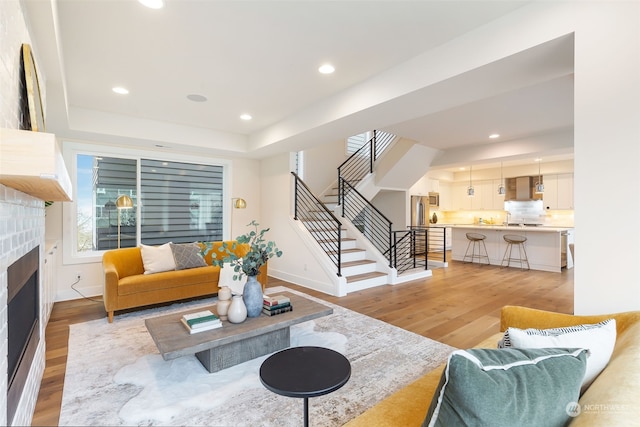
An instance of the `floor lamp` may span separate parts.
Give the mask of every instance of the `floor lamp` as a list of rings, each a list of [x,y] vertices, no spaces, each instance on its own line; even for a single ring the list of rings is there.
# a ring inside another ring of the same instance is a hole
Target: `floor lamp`
[[[240,198],[233,198],[231,199],[232,203],[232,208],[230,220],[230,238],[233,239],[232,235],[233,233],[232,222],[233,224],[233,209],[245,209],[246,207],[246,202],[244,199]]]
[[[116,206],[118,215],[118,250],[120,247],[120,243],[121,233],[120,229],[121,223],[121,209],[129,209],[133,208],[133,201],[128,195],[122,195],[117,198],[116,202]]]

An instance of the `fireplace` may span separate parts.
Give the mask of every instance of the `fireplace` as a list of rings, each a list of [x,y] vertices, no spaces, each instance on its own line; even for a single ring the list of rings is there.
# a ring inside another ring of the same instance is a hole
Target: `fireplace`
[[[27,380],[29,372],[39,341],[39,247],[36,247],[9,266],[7,270],[8,286],[7,300],[8,310],[8,377],[7,400],[7,419],[9,426],[13,420],[18,404]]]

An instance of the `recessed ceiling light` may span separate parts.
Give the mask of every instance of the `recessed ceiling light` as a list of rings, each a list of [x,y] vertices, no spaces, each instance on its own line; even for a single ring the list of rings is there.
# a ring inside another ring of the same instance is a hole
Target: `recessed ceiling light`
[[[112,91],[118,94],[120,94],[124,95],[129,94],[129,90],[123,87],[114,87],[113,86]]]
[[[186,98],[194,102],[203,102],[207,101],[207,98],[205,96],[197,94],[189,94]]]
[[[325,65],[320,66],[318,70],[320,73],[325,74],[330,74],[334,72],[335,70],[335,69],[332,65],[328,64],[323,64]]]
[[[490,137],[488,138],[495,139],[500,137],[500,134],[494,133],[488,136]]]
[[[249,114],[243,114],[239,117],[243,120],[247,121],[252,119],[252,116]]]
[[[164,5],[163,0],[138,0],[139,2],[140,3],[146,7],[154,9],[159,9],[163,7]]]

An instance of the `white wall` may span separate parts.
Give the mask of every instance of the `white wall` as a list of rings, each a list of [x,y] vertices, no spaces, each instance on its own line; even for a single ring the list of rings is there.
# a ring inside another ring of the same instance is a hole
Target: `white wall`
[[[639,187],[640,143],[640,2],[594,2],[580,5],[580,18],[576,23],[575,46],[575,178],[574,186],[576,239],[575,311],[579,313],[593,313],[632,310],[640,310],[640,270],[637,265],[640,258],[640,229],[635,225],[640,217],[640,199],[634,190]],[[593,195],[605,195],[606,206],[619,212],[624,220],[610,227],[600,222],[603,210],[602,198]]]
[[[402,230],[406,229],[406,219],[410,212],[408,213],[407,192],[403,191],[380,191],[371,202],[382,213],[392,222],[392,231]]]
[[[321,194],[328,187],[337,181],[337,167],[341,165],[348,157],[346,153],[346,141],[344,139],[320,145],[310,149],[304,150],[304,180],[307,185],[317,196]]]

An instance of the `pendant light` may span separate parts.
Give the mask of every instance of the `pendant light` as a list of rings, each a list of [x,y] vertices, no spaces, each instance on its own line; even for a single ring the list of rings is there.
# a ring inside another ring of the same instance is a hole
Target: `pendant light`
[[[470,166],[470,184],[468,188],[467,189],[467,196],[472,197],[473,197],[475,193],[474,188],[472,184],[472,166]]]
[[[503,172],[503,165],[501,161],[501,165],[500,169],[501,173],[500,183],[498,189],[498,195],[505,195],[506,191],[506,189],[504,185]]]
[[[539,171],[539,175],[538,180],[535,185],[535,194],[543,194],[544,192],[544,185],[543,185],[541,176],[540,167],[541,159],[538,159]]]

